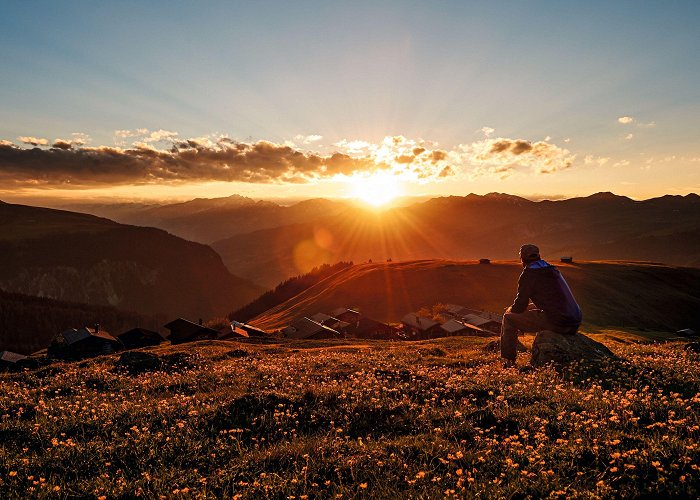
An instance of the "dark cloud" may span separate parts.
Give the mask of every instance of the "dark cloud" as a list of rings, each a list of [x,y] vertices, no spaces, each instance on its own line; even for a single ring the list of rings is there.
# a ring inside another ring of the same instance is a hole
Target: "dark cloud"
[[[500,139],[492,143],[491,153],[503,153],[508,152],[514,155],[518,155],[529,152],[533,149],[533,145],[528,141],[522,140]]]
[[[68,141],[61,139],[57,139],[52,145],[51,147],[54,148],[66,150],[68,149],[72,149],[73,145],[70,141]]]
[[[445,160],[448,156],[447,152],[440,150],[435,150],[430,153],[430,160],[434,163]]]
[[[25,149],[6,142],[0,143],[0,179],[48,184],[68,184],[88,185],[112,183],[146,183],[160,181],[236,181],[258,183],[281,182],[299,182],[341,174],[350,175],[359,171],[366,172],[387,167],[367,157],[356,158],[340,153],[326,155],[304,152],[288,146],[264,141],[249,144],[222,139],[215,142],[193,139],[177,142],[168,150],[157,149],[147,144],[139,144],[127,149],[112,147],[77,147],[67,141],[57,140],[50,149],[35,148]]]
[[[448,177],[456,174],[455,173],[455,172],[451,166],[445,166],[440,172],[439,177],[443,177],[441,178]]]

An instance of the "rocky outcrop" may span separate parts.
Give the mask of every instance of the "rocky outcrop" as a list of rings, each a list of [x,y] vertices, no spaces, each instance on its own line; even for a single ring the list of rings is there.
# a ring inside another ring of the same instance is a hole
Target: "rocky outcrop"
[[[608,358],[616,357],[606,346],[580,333],[565,335],[549,331],[542,331],[537,333],[532,348],[531,365],[538,367],[549,363],[560,364],[581,360],[590,360],[597,361]]]

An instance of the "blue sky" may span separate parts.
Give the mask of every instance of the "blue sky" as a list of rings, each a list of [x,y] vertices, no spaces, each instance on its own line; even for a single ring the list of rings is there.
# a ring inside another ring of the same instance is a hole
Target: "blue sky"
[[[610,189],[636,196],[699,190],[700,76],[700,2],[622,1],[394,2],[5,2],[0,20],[0,138],[17,142],[17,137],[65,138],[77,132],[91,136],[90,146],[114,145],[116,130],[168,130],[186,138],[222,134],[241,141],[295,142],[296,147],[330,153],[342,139],[379,143],[388,135],[436,142],[447,151],[485,139],[484,127],[495,129],[486,137],[548,142],[576,157],[570,167],[544,176],[520,168],[504,178],[490,172],[474,175],[473,163],[457,164],[455,183],[408,184],[407,192],[498,191],[571,195]],[[271,191],[304,193],[305,186],[272,186]],[[295,136],[321,135],[319,140],[303,145]],[[257,193],[269,188],[244,184],[239,189]],[[621,116],[633,118],[630,123],[620,123]]]

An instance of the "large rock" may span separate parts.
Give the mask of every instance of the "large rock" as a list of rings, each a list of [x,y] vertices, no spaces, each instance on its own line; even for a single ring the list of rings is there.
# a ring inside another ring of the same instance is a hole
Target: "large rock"
[[[615,356],[606,346],[599,342],[593,340],[585,335],[578,333],[571,335],[566,335],[544,330],[537,333],[536,337],[533,343],[532,350],[531,364],[537,367],[542,366],[548,363],[562,364],[578,360],[601,360],[607,358],[614,358]]]

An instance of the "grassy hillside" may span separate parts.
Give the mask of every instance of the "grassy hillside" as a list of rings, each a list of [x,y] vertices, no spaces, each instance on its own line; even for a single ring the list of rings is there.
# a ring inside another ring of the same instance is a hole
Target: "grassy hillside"
[[[499,312],[511,304],[515,296],[517,280],[522,268],[519,263],[503,261],[484,266],[472,261],[421,260],[414,261],[355,265],[328,278],[289,300],[255,318],[252,323],[267,329],[281,328],[296,317],[345,306],[357,308],[369,316],[384,321],[398,321],[406,313],[438,303],[453,303]],[[700,324],[700,269],[680,268],[648,263],[612,262],[584,262],[559,265],[583,310],[585,325],[589,327],[607,327],[611,326],[674,330]]]
[[[358,342],[197,343],[185,349],[167,346],[150,350],[174,368],[166,372],[131,372],[119,367],[118,354],[75,364],[57,363],[26,374],[1,374],[0,413],[0,497],[47,497],[322,498],[696,498],[700,493],[700,365],[698,355],[685,352],[679,344],[649,345],[607,342],[620,359],[596,366],[582,365],[559,374],[551,369],[522,372],[501,369],[496,354],[484,349],[485,339],[461,337],[414,343]],[[618,333],[625,343],[634,339]]]

